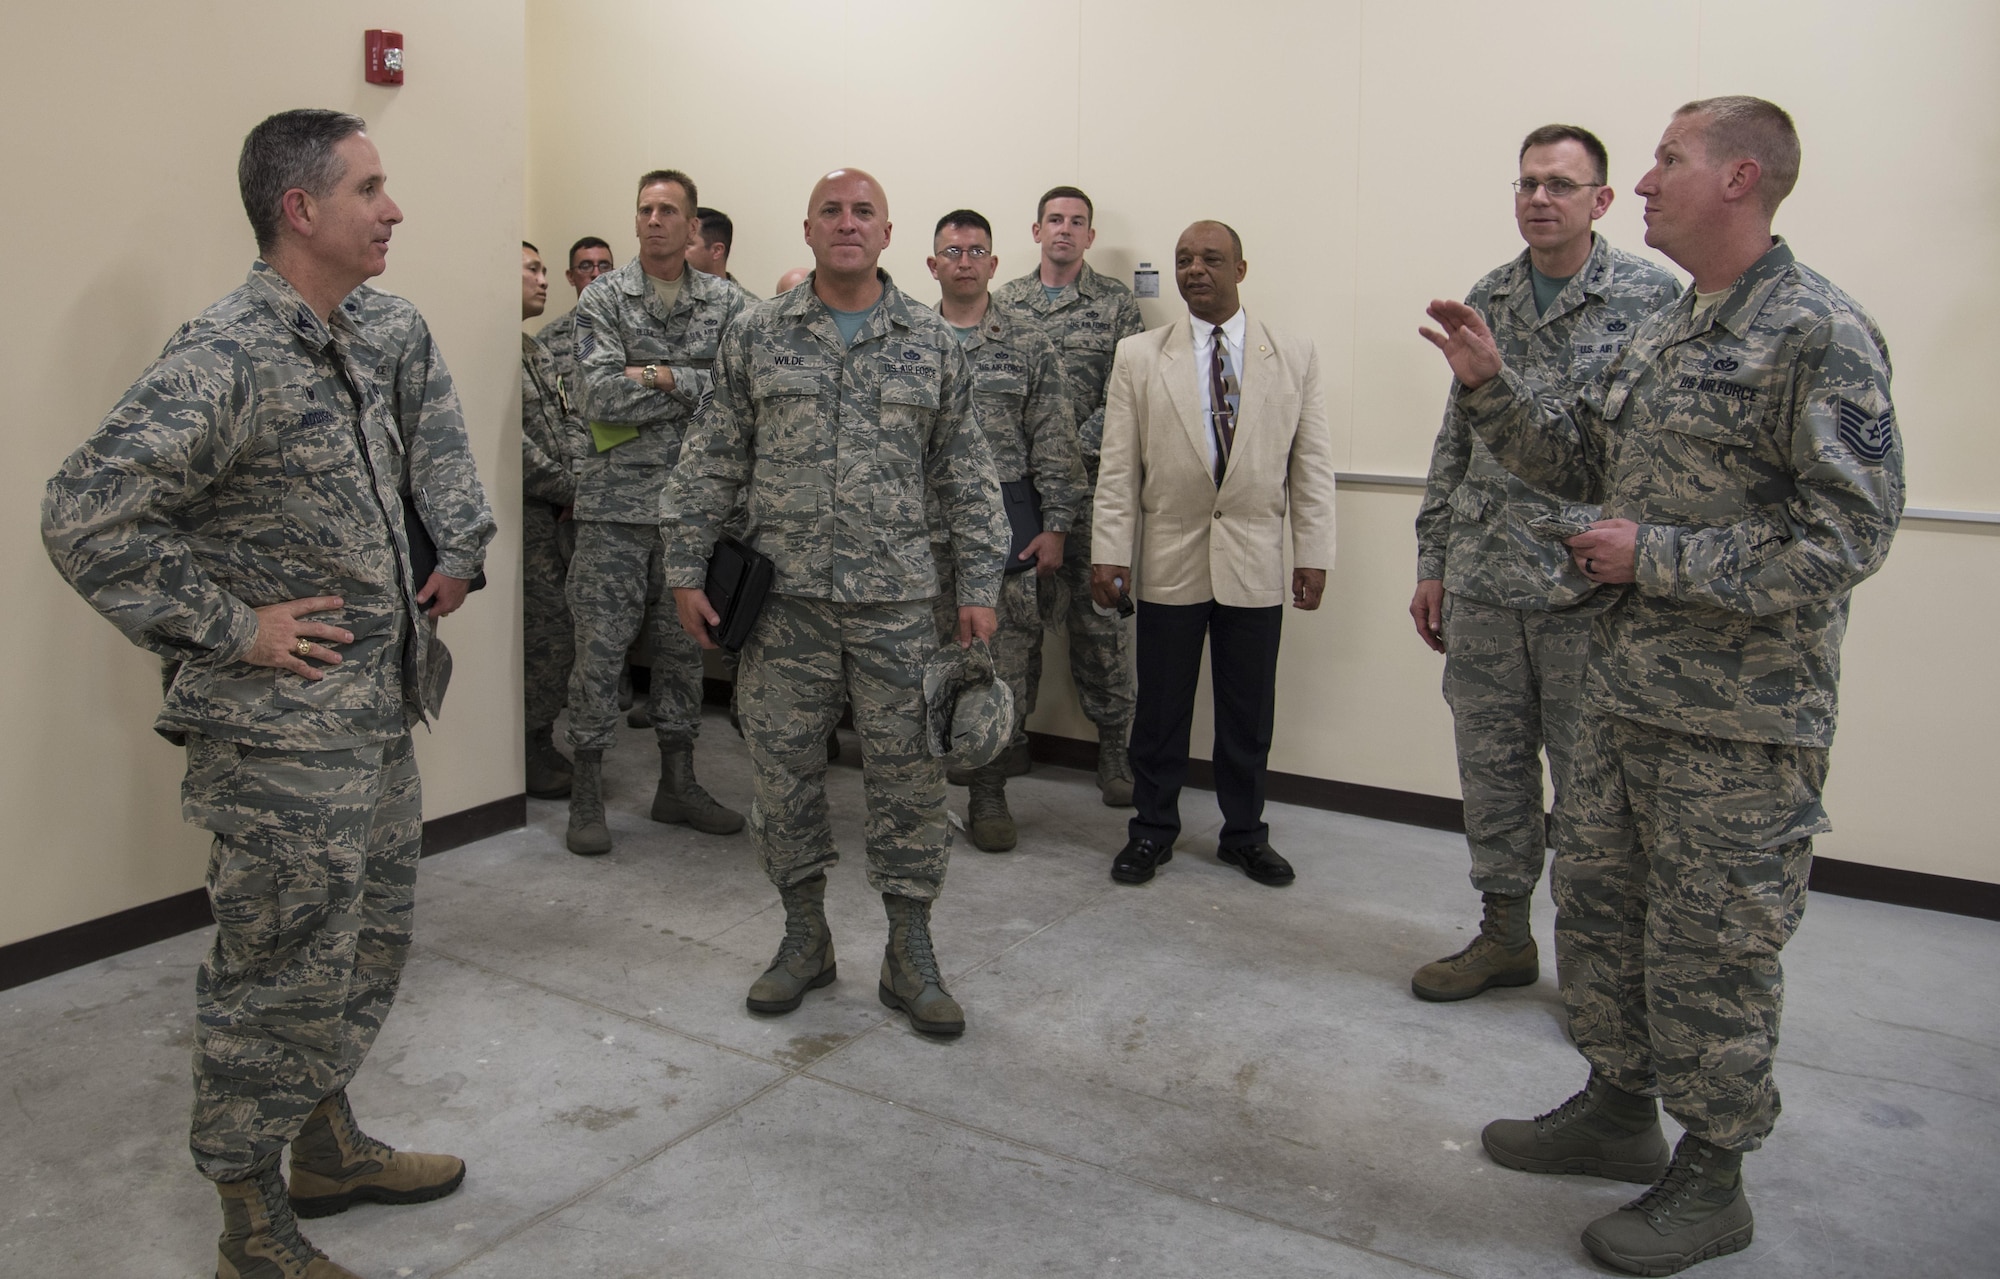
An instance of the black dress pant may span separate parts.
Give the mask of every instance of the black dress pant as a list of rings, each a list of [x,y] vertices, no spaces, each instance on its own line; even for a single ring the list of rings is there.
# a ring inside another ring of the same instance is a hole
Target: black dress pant
[[[1130,740],[1136,814],[1129,822],[1129,838],[1146,837],[1171,846],[1181,829],[1177,800],[1186,779],[1192,723],[1204,640],[1209,646],[1215,722],[1214,769],[1217,797],[1224,818],[1219,847],[1236,848],[1268,842],[1268,827],[1263,820],[1268,755],[1273,731],[1275,680],[1283,607],[1247,608],[1224,606],[1213,601],[1192,605],[1166,605],[1141,601],[1137,605],[1137,702]]]

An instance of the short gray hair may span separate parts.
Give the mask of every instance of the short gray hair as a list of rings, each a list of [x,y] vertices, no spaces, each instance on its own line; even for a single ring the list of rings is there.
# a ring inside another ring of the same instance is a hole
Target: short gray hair
[[[1703,143],[1706,156],[1713,163],[1749,158],[1757,162],[1761,173],[1758,195],[1767,215],[1773,213],[1794,188],[1799,173],[1801,148],[1794,122],[1787,112],[1770,101],[1744,95],[1727,95],[1692,101],[1677,110],[1676,117],[1699,113],[1707,117]]]
[[[345,165],[333,148],[346,138],[365,131],[365,121],[356,115],[321,109],[300,109],[273,114],[250,131],[244,141],[238,164],[239,190],[261,254],[275,246],[283,219],[282,196],[291,189],[301,189],[317,198],[327,196],[344,175]]]

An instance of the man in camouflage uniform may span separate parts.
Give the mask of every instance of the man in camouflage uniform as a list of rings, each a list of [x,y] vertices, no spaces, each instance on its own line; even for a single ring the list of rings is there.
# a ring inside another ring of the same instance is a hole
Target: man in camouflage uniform
[[[557,384],[572,412],[580,412],[583,393],[577,370],[575,347],[576,310],[572,309],[544,325],[534,336],[550,353],[557,376]],[[612,271],[615,266],[610,246],[600,237],[584,236],[571,247],[565,278],[580,299],[583,292],[595,279]]]
[[[746,288],[728,269],[728,260],[733,248],[733,221],[725,212],[705,207],[697,208],[697,221],[692,231],[685,259],[691,267],[708,275],[724,279],[743,292],[747,301],[761,300]]]
[[[943,769],[927,745],[922,671],[939,644],[931,603],[939,589],[927,511],[931,497],[949,536],[957,589],[958,643],[991,638],[1008,540],[992,458],[973,412],[973,378],[946,322],[895,287],[876,264],[892,233],[886,199],[877,180],[857,169],[830,172],[814,188],[804,229],[817,266],[806,286],[755,306],[728,332],[718,361],[714,408],[692,427],[687,453],[672,477],[661,530],[670,546],[667,579],[687,634],[711,648],[707,627],[719,620],[703,593],[705,559],[735,504],[747,500],[747,541],[774,562],[774,584],[741,657],[738,706],[755,771],[751,826],[765,868],[787,909],[786,939],[746,1000],[754,1012],[786,1012],[836,977],[834,951],[823,908],[827,871],[838,861],[826,808],[824,742],[845,701],[862,738],[869,884],[882,894],[890,925],[878,994],[885,1005],[906,1011],[917,1031],[960,1034],[965,1014],[943,985],[927,925],[949,855]]]
[[[539,341],[523,333],[521,385],[522,410],[524,715],[526,736],[526,791],[531,797],[551,799],[569,796],[572,768],[552,743],[553,725],[564,704],[574,656],[574,628],[565,597],[568,564],[574,549],[576,524],[569,516],[577,494],[572,459],[581,456],[580,427],[563,392],[552,355]],[[546,304],[547,272],[536,247],[523,241],[523,320],[542,314]]]
[[[395,1151],[358,1130],[344,1093],[390,1010],[410,940],[422,797],[408,729],[437,710],[450,667],[434,622],[462,602],[468,584],[441,572],[414,586],[400,491],[426,448],[423,509],[446,548],[480,525],[485,508],[441,363],[378,386],[373,348],[342,300],[384,266],[390,230],[401,219],[361,120],[326,110],[273,115],[246,138],[238,174],[261,254],[245,284],[185,326],[49,484],[42,517],[45,545],[64,578],[136,643],[168,660],[172,676],[155,729],[188,749],[184,813],[216,836],[206,879],[218,932],[198,978],[191,1146],[198,1169],[219,1185],[224,1219],[216,1273],[240,1279],[335,1279],[349,1275],[302,1239],[294,1216],[339,1212],[358,1198],[409,1204],[451,1193],[465,1174],[457,1158]],[[452,411],[393,418],[391,400],[410,393]],[[278,1165],[286,1145],[292,1150],[289,1194]]]
[[[1054,579],[1058,589],[1042,589],[1039,600],[1045,626],[1067,629],[1071,670],[1082,708],[1099,732],[1098,784],[1106,805],[1130,807],[1133,782],[1127,750],[1134,705],[1134,682],[1129,629],[1122,618],[1101,616],[1091,607],[1091,495],[1097,480],[1106,389],[1117,343],[1145,328],[1136,302],[1125,285],[1095,272],[1083,258],[1095,238],[1093,205],[1084,191],[1060,185],[1042,196],[1033,235],[1042,252],[1037,269],[1002,286],[994,295],[999,308],[1038,323],[1053,341],[1062,364],[1087,482],[1083,501],[1065,543],[1063,564]],[[1028,675],[1026,711],[1033,711],[1042,665],[1037,647]],[[1009,772],[1026,772],[1026,735],[1021,736],[1009,758]]]
[[[1595,508],[1569,506],[1527,485],[1500,466],[1448,401],[1417,523],[1419,578],[1410,610],[1421,638],[1445,655],[1444,694],[1453,712],[1473,885],[1485,898],[1480,933],[1459,952],[1424,966],[1412,978],[1413,993],[1433,1002],[1470,998],[1495,985],[1531,985],[1539,976],[1538,953],[1529,928],[1529,904],[1546,856],[1541,750],[1546,744],[1555,791],[1566,790],[1591,619],[1610,598],[1571,564],[1566,547],[1529,526],[1537,517],[1595,520]],[[1528,249],[1477,282],[1465,302],[1483,315],[1509,367],[1545,386],[1571,392],[1592,382],[1646,316],[1675,297],[1680,287],[1668,271],[1614,247],[1591,230],[1613,202],[1604,147],[1594,134],[1572,125],[1548,125],[1530,132],[1521,146],[1513,212]]]
[[[1619,588],[1594,625],[1571,794],[1562,795],[1555,872],[1558,966],[1574,1040],[1592,1068],[1586,1089],[1536,1120],[1496,1120],[1483,1137],[1496,1162],[1521,1169],[1657,1182],[1641,1199],[1590,1224],[1583,1241],[1596,1257],[1622,1269],[1658,1275],[1749,1246],[1754,1224],[1741,1179],[1742,1154],[1759,1147],[1780,1113],[1771,1067],[1783,991],[1779,953],[1803,914],[1813,835],[1829,828],[1820,799],[1834,726],[1839,647],[1852,588],[1881,565],[1901,516],[1904,488],[1885,341],[1866,311],[1769,234],[1774,210],[1796,181],[1799,141],[1787,114],[1759,98],[1725,97],[1690,103],[1675,114],[1636,193],[1646,201],[1647,242],[1694,275],[1692,292],[1638,325],[1626,350],[1580,394],[1542,387],[1507,367],[1476,310],[1440,300],[1429,309],[1445,332],[1425,331],[1457,375],[1456,408],[1508,469],[1560,498],[1602,503],[1605,518],[1567,542],[1586,579]],[[1653,1097],[1687,1129],[1669,1164]]]
[[[584,416],[593,454],[580,462],[574,515],[580,526],[569,575],[569,602],[576,629],[568,735],[576,754],[567,843],[573,852],[595,856],[612,847],[601,794],[601,756],[616,741],[619,675],[631,644],[647,629],[652,666],[649,712],[661,755],[661,774],[650,814],[658,822],[683,822],[704,833],[729,834],[743,829],[743,817],[712,798],[694,777],[693,749],[700,727],[703,669],[697,647],[659,603],[662,595],[659,502],[690,422],[707,404],[718,340],[745,303],[741,291],[721,280],[686,268],[685,254],[697,200],[693,180],[675,170],[656,170],[640,178],[635,223],[640,256],[587,287],[577,306],[576,348],[585,394]]]
[[[1038,329],[992,305],[988,288],[998,266],[989,221],[974,210],[960,209],[941,217],[934,234],[934,253],[926,263],[943,290],[939,310],[959,341],[972,373],[974,406],[1003,488],[1017,496],[1028,486],[1038,500],[1041,532],[1022,550],[1004,577],[998,607],[999,628],[991,645],[996,676],[1012,686],[1015,711],[1014,736],[1020,737],[1027,712],[1027,676],[1043,635],[1036,589],[1061,567],[1066,535],[1085,496],[1085,481],[1059,363],[1052,344]],[[1014,848],[1018,832],[1006,805],[1004,761],[968,773],[968,832],[975,846],[992,853]],[[955,583],[945,529],[934,511],[931,527],[940,583],[936,606],[940,643],[949,642],[957,632]]]

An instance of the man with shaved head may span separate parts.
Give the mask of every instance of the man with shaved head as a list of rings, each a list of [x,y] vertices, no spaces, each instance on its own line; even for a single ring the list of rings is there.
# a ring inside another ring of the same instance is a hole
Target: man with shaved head
[[[1565,395],[1520,373],[1473,307],[1438,300],[1425,336],[1443,351],[1457,380],[1453,405],[1508,470],[1554,497],[1602,504],[1604,517],[1565,540],[1577,569],[1614,598],[1594,622],[1571,792],[1559,796],[1554,887],[1558,970],[1573,1039],[1591,1069],[1585,1088],[1549,1113],[1488,1124],[1482,1141],[1495,1162],[1519,1170],[1655,1183],[1641,1198],[1590,1223],[1582,1238],[1592,1255],[1623,1270],[1657,1276],[1749,1247],[1754,1232],[1741,1163],[1772,1131],[1781,1108],[1772,1070],[1784,988],[1779,954],[1803,915],[1813,836],[1830,828],[1821,798],[1835,722],[1840,646],[1853,587],[1881,566],[1903,511],[1903,468],[1885,339],[1865,310],[1772,235],[1773,215],[1798,176],[1799,140],[1790,116],[1767,100],[1732,95],[1688,103],[1674,114],[1635,193],[1645,201],[1646,241],[1693,275],[1693,289],[1638,324],[1627,347],[1592,383]],[[1669,1162],[1656,1098],[1686,1130]]]
[[[693,425],[662,510],[667,572],[684,629],[706,648],[718,617],[704,594],[705,562],[730,511],[747,504],[746,541],[774,562],[772,591],[741,654],[737,703],[754,767],[753,839],[787,912],[785,939],[746,999],[753,1012],[787,1013],[837,975],[825,910],[826,873],[838,859],[827,816],[825,739],[846,703],[863,741],[868,881],[882,896],[890,925],[878,996],[925,1034],[957,1035],[965,1013],[944,987],[927,926],[949,854],[943,769],[926,744],[923,669],[939,644],[931,600],[940,591],[926,506],[940,511],[956,581],[957,643],[991,638],[1008,538],[994,465],[972,407],[973,380],[957,341],[938,314],[901,292],[876,264],[892,233],[886,195],[871,174],[840,168],[815,184],[803,229],[816,266],[804,284],[745,311],[727,332],[717,359],[713,408]]]
[[[1181,827],[1177,801],[1186,777],[1193,713],[1204,643],[1210,648],[1215,722],[1214,768],[1217,796],[1224,818],[1216,855],[1262,885],[1283,887],[1294,879],[1293,867],[1271,847],[1262,811],[1274,716],[1276,667],[1286,587],[1283,532],[1289,516],[1293,558],[1288,590],[1294,608],[1317,610],[1333,560],[1335,472],[1314,346],[1246,315],[1237,288],[1248,272],[1239,236],[1223,222],[1201,221],[1182,232],[1174,267],[1188,316],[1165,328],[1127,338],[1117,348],[1106,401],[1093,547],[1092,592],[1097,604],[1115,608],[1133,589],[1137,566],[1137,704],[1130,749],[1136,811],[1110,873],[1118,884],[1144,884],[1170,858]]]

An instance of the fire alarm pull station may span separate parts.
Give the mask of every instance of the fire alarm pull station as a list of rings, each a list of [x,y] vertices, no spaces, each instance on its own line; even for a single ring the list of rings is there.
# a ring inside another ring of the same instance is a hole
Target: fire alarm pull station
[[[365,32],[366,67],[365,80],[373,84],[398,85],[404,82],[403,61],[403,35],[399,32],[370,29]]]

